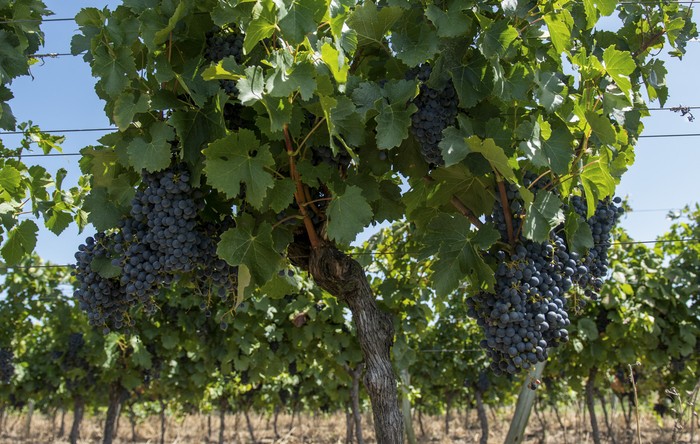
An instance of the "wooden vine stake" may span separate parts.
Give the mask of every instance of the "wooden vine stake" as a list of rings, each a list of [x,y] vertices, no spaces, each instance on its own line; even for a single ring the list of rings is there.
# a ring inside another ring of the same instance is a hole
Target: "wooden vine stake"
[[[529,418],[536,396],[536,390],[529,388],[531,379],[540,379],[544,369],[546,362],[540,362],[535,365],[533,372],[528,375],[524,382],[520,392],[513,417],[511,421],[509,430],[504,444],[518,444],[523,442],[524,434]]]

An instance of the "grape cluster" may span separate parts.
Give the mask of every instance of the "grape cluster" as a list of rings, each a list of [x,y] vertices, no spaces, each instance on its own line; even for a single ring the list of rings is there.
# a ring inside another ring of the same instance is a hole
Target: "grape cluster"
[[[480,343],[492,360],[491,367],[495,374],[514,373],[547,359],[549,349],[569,340],[566,328],[570,323],[567,311],[565,294],[573,286],[572,277],[574,273],[575,261],[566,250],[562,239],[554,236],[552,240],[542,243],[522,240],[510,257],[505,251],[497,251],[496,258],[499,262],[496,274],[495,294],[481,292],[467,299],[468,312],[483,329],[486,338]]]
[[[85,343],[84,334],[75,332],[77,333],[71,333],[68,338],[67,350],[63,357],[62,367],[66,369],[79,368],[84,367],[86,363],[80,355]]]
[[[331,148],[327,146],[316,146],[311,149],[312,153],[312,157],[311,161],[313,165],[325,164],[342,171],[347,171],[352,159],[350,155],[347,151],[340,151],[336,154],[334,154]]]
[[[207,61],[217,63],[227,57],[233,56],[239,64],[243,56],[243,46],[244,36],[238,29],[233,29],[223,30],[218,28],[206,34],[206,46],[204,52],[204,56]],[[220,86],[227,94],[236,96],[238,92],[235,81],[231,80],[219,80]]]
[[[586,220],[592,232],[594,245],[588,252],[584,259],[585,265],[589,268],[590,274],[594,279],[594,288],[599,291],[602,284],[602,278],[607,274],[609,262],[608,261],[608,252],[610,245],[610,239],[612,230],[617,224],[624,211],[620,205],[622,201],[620,197],[616,197],[611,200],[607,199],[598,202],[594,213],[592,217]],[[579,196],[573,196],[570,200],[572,206],[575,212],[585,219],[587,214],[587,208],[585,199]]]
[[[185,165],[177,165],[164,171],[144,174],[142,181],[144,186],[137,193],[132,202],[131,216],[136,223],[137,227],[146,229],[145,235],[134,245],[133,252],[138,259],[134,260],[126,254],[130,262],[134,262],[140,273],[145,273],[148,280],[144,283],[151,284],[158,278],[147,274],[159,271],[167,275],[192,271],[199,254],[197,246],[200,241],[197,234],[198,212],[203,209],[203,202],[199,193],[195,193],[189,183],[190,177]],[[160,267],[152,270],[147,266],[158,267],[154,260],[157,259]],[[126,273],[129,263],[123,264]]]
[[[10,380],[14,374],[14,354],[12,350],[8,348],[0,348],[0,383],[4,384],[8,384]]]
[[[562,229],[552,230],[547,241],[540,243],[519,236],[524,214],[523,202],[515,185],[507,183],[505,191],[511,218],[513,236],[518,237],[513,251],[497,250],[492,256],[498,264],[495,275],[494,293],[481,292],[467,299],[468,315],[475,318],[484,331],[485,337],[481,344],[492,361],[491,367],[496,374],[508,373],[513,374],[547,359],[549,349],[568,341],[569,335],[567,328],[570,324],[567,308],[567,293],[576,286],[587,296],[595,298],[602,285],[602,279],[607,271],[607,252],[610,232],[618,220],[621,210],[615,205],[620,203],[619,199],[601,201],[593,218],[587,220],[594,234],[595,247],[584,256],[568,250]],[[509,243],[505,207],[498,192],[493,212],[486,220],[494,224],[500,233],[503,241]],[[536,193],[549,187],[547,179],[535,181],[534,176],[526,176],[523,183]],[[579,198],[571,198],[572,204],[577,212],[585,211],[585,203]]]
[[[77,287],[75,295],[82,309],[87,311],[90,324],[103,327],[103,332],[134,325],[134,319],[128,319],[127,311],[136,305],[143,306],[146,313],[153,314],[156,310],[154,298],[162,288],[170,286],[182,274],[192,274],[200,293],[208,298],[214,291],[223,301],[236,288],[237,270],[218,257],[216,251],[220,235],[234,224],[232,218],[219,222],[204,221],[199,214],[202,210],[204,193],[189,184],[190,176],[185,165],[175,164],[160,172],[143,174],[142,183],[133,200],[129,216],[123,219],[114,232],[100,233],[87,239],[76,254]],[[95,265],[97,260],[109,263],[118,270],[117,277],[105,277]]]
[[[419,144],[421,153],[426,162],[432,165],[444,165],[444,160],[438,145],[442,138],[442,131],[454,123],[458,110],[458,96],[451,81],[448,81],[442,89],[434,89],[422,83],[418,94],[413,101],[418,110],[412,115],[412,132]],[[426,82],[431,75],[431,66],[423,65],[418,70],[416,77],[421,82]]]
[[[87,237],[85,244],[80,245],[75,255],[76,265],[73,273],[76,277],[76,288],[74,295],[78,302],[81,309],[87,312],[88,320],[91,325],[102,326],[105,334],[110,330],[109,326],[119,329],[123,325],[125,312],[135,303],[133,294],[127,294],[124,287],[117,279],[105,277],[93,268],[92,264],[101,259],[109,259],[112,255],[111,247],[114,243],[114,233],[107,234],[99,231],[94,237]]]

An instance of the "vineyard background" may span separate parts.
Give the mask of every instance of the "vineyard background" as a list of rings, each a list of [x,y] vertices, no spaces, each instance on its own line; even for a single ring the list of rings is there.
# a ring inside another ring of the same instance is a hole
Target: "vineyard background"
[[[123,318],[127,332],[92,327],[74,299],[73,254],[86,235],[114,227],[115,214],[139,185],[140,170],[158,171],[163,156],[129,155],[101,171],[97,160],[124,141],[138,140],[158,152],[154,127],[171,131],[171,121],[157,119],[134,97],[153,87],[135,81],[126,95],[117,97],[114,73],[91,58],[105,47],[157,60],[182,30],[163,17],[194,21],[177,11],[196,7],[190,2],[127,1],[145,26],[139,32],[158,35],[156,44],[141,36],[130,48],[117,42],[136,33],[118,13],[114,27],[104,27],[106,11],[92,10],[79,17],[80,31],[71,16],[84,5],[46,2],[59,20],[41,22],[44,3],[34,0],[1,2],[3,33],[19,36],[4,46],[15,68],[0,60],[3,140],[0,167],[3,274],[0,280],[0,442],[156,442],[376,442],[375,434],[392,424],[374,424],[383,392],[371,383],[376,356],[367,351],[368,332],[352,320],[363,319],[318,273],[289,252],[284,262],[276,255],[292,230],[261,240],[262,261],[224,251],[228,264],[248,267],[248,281],[226,295],[196,294],[186,277],[182,286],[161,289],[154,312],[130,311]],[[530,407],[514,407],[520,394],[535,391],[536,402],[523,442],[697,442],[700,436],[697,412],[700,319],[697,312],[700,262],[700,207],[694,204],[695,174],[696,139],[692,110],[664,106],[681,96],[685,105],[700,103],[691,70],[676,66],[667,57],[669,96],[648,117],[635,154],[623,142],[642,130],[623,123],[619,113],[634,113],[618,96],[610,114],[586,115],[594,134],[570,121],[562,127],[591,144],[591,156],[616,183],[635,155],[637,161],[615,192],[626,194],[627,218],[613,236],[608,277],[597,301],[573,293],[569,299],[570,343],[551,350],[541,377],[534,369],[519,376],[492,374],[483,345],[483,331],[469,315],[468,298],[483,289],[483,259],[478,252],[466,276],[445,276],[452,247],[430,231],[433,223],[455,217],[454,208],[444,209],[445,196],[430,196],[424,183],[462,181],[460,166],[416,165],[406,120],[389,124],[386,138],[366,119],[373,142],[359,141],[364,176],[352,176],[347,166],[319,173],[334,190],[309,201],[296,199],[297,210],[318,201],[349,202],[361,216],[307,229],[312,251],[316,234],[363,268],[380,313],[394,324],[389,365],[397,376],[402,415],[408,442],[517,442],[507,435],[512,418],[527,417]],[[232,200],[209,203],[208,212],[230,205],[255,239],[266,226],[285,231],[283,211],[265,212],[253,181],[226,185],[220,175],[216,187]],[[687,50],[684,63],[693,64],[700,52],[695,28],[676,4],[636,5],[669,34],[668,47]],[[504,175],[514,183],[527,180],[520,172],[541,171],[543,159],[513,155],[512,162],[523,162],[518,174],[483,151],[489,167],[469,156],[462,163],[502,187]],[[366,4],[354,11],[342,1],[353,27],[386,39],[390,14],[399,14],[400,6]],[[328,67],[318,69],[320,103],[345,97],[343,70],[328,61],[353,52],[339,43],[337,57],[307,49]],[[390,79],[386,95],[363,111],[362,118],[406,107],[405,79]],[[474,16],[507,27],[499,40],[513,30],[507,20],[533,25],[511,10],[520,2],[498,2]],[[214,176],[216,139],[214,131],[198,149],[185,146],[182,156]],[[352,119],[325,111],[311,133],[327,118],[330,142],[354,143]],[[633,71],[626,65],[578,96],[572,81],[569,101],[610,93]],[[203,95],[236,102],[238,92],[227,98],[195,79],[178,80],[195,100],[179,110],[205,109]],[[283,132],[265,129],[252,136],[259,151],[286,140],[289,156],[294,158],[285,122]],[[554,105],[544,103],[550,84],[533,103],[534,117],[562,123]],[[513,57],[505,48],[492,48],[481,34],[477,46],[496,67]],[[532,209],[544,213],[528,236],[545,239],[557,225],[544,206]],[[282,118],[267,104],[257,107],[254,129],[274,127]],[[395,70],[422,58],[397,36]],[[653,81],[647,76],[628,90],[664,96],[665,82]],[[590,181],[604,191],[577,191],[592,202],[614,194],[607,177]],[[243,82],[254,75],[218,64],[222,71],[206,74],[216,81],[232,76]],[[280,31],[295,42],[303,29],[313,30],[306,19]],[[73,74],[92,67],[101,101],[86,92],[94,82]],[[359,73],[383,89],[388,80],[369,67]],[[476,231],[484,225],[470,210],[455,206]],[[426,13],[440,38],[457,31],[441,27],[429,7]],[[587,19],[600,18],[611,5],[601,3],[586,10]],[[492,141],[492,121],[468,140]],[[402,219],[411,209],[411,220],[375,225],[373,215]],[[468,202],[490,218],[488,197]],[[388,161],[417,181],[397,180]],[[289,95],[291,104],[308,94],[302,84]],[[646,63],[640,55],[639,67],[661,73],[660,62]],[[374,42],[360,34],[359,47],[372,54]],[[10,123],[8,102],[19,121],[33,120],[40,125]],[[407,192],[409,184],[415,194],[398,205],[394,195]],[[298,42],[293,62],[303,64],[304,45]],[[607,62],[618,56],[628,63],[626,51],[608,51]],[[152,83],[169,93],[172,79]],[[109,264],[92,266],[107,280]],[[294,179],[293,165],[275,174]],[[100,41],[100,32],[114,33],[115,42]],[[235,139],[248,129],[222,129]],[[386,149],[402,150],[397,156],[376,155]],[[282,2],[259,2],[269,8],[283,8]],[[389,191],[374,189],[364,183],[382,183]],[[554,32],[552,43],[570,50]],[[582,13],[563,1],[557,8]],[[87,50],[86,62],[75,54],[80,47]],[[67,25],[52,38],[47,29]],[[653,174],[635,167],[653,163]],[[248,97],[250,108],[266,102]],[[576,161],[565,171],[576,178]],[[110,183],[111,168],[119,172],[119,179]],[[263,59],[266,69],[281,61]],[[34,62],[29,72],[18,60]],[[642,42],[645,58],[653,48]],[[46,43],[35,40],[46,29]],[[98,142],[93,133],[110,133]],[[673,140],[660,150],[658,140]],[[143,11],[158,3],[152,15]],[[322,171],[316,164],[304,172]],[[469,253],[475,249],[466,233]],[[37,95],[47,102],[37,107]]]

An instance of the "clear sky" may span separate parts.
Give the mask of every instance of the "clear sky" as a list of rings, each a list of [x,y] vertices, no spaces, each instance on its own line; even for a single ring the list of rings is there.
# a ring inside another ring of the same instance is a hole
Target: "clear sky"
[[[618,189],[618,195],[626,196],[635,211],[625,215],[622,224],[636,240],[644,241],[654,239],[668,228],[670,222],[666,217],[667,211],[700,201],[700,137],[676,137],[672,138],[642,138],[636,148],[636,162],[625,175]],[[56,58],[47,58],[43,64],[38,64],[32,68],[33,76],[16,80],[11,86],[16,98],[10,103],[18,121],[31,120],[45,130],[83,128],[102,128],[110,126],[103,110],[103,104],[96,96],[89,66],[79,57],[64,56]],[[700,42],[690,42],[682,62],[675,59],[667,61],[669,98],[665,106],[700,106],[700,88],[696,76],[700,75]],[[91,230],[79,236],[74,226],[58,237],[42,229],[37,246],[37,253],[46,260],[62,264],[74,263],[73,255],[78,245]],[[652,111],[652,115],[644,121],[646,135],[700,133],[700,109],[696,109],[696,122],[691,122],[677,114],[667,111]],[[71,36],[78,30],[73,21],[45,22],[46,43],[41,53],[69,53]],[[48,7],[60,18],[73,17],[83,7],[115,7],[120,1],[91,2],[82,0],[44,0]],[[78,157],[42,158],[36,161],[52,172],[63,166],[70,172],[68,180],[73,183],[79,174]],[[77,152],[80,148],[95,143],[102,133],[68,133],[63,152]],[[2,136],[8,146],[12,147],[17,138]],[[660,106],[657,102],[649,107]]]

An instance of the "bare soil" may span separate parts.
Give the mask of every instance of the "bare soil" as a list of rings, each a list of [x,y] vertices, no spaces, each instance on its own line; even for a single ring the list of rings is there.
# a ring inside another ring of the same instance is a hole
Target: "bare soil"
[[[280,415],[278,419],[278,436],[274,434],[272,416],[253,414],[250,418],[257,443],[299,444],[304,443],[333,444],[344,444],[346,437],[346,419],[344,415],[307,415],[297,416],[292,424],[290,415]],[[559,423],[552,411],[531,416],[524,443],[551,444],[574,444],[593,443],[588,418],[580,411],[567,410]],[[482,435],[475,410],[468,413],[458,412],[451,416],[449,435],[445,433],[445,417],[422,417],[422,429],[418,416],[414,415],[413,427],[420,444],[478,443]],[[63,437],[57,437],[60,427],[60,412],[53,421],[51,417],[34,413],[28,436],[26,432],[26,415],[11,415],[5,418],[0,434],[0,443],[56,443],[67,443],[72,417],[70,413],[65,414],[65,433]],[[166,443],[218,443],[219,431],[219,416],[215,411],[211,417],[211,430],[207,415],[197,415],[167,418]],[[119,423],[118,434],[114,444],[136,443],[147,444],[160,442],[160,418],[155,416],[137,424],[135,428],[135,441],[132,436],[131,424],[126,416],[122,416]],[[673,443],[672,436],[675,423],[671,417],[661,420],[650,414],[643,413],[641,423],[641,442],[657,444]],[[624,444],[638,444],[634,420],[627,429],[622,413],[614,413],[611,423],[615,440],[611,440],[602,413],[598,417],[603,443]],[[253,443],[244,415],[226,415],[224,443]],[[507,432],[511,413],[509,409],[489,411],[489,443],[502,443]],[[102,417],[86,415],[81,428],[81,444],[102,443]],[[686,431],[675,442],[683,444],[700,444],[700,432],[696,423],[692,429],[689,424]],[[375,442],[372,430],[371,417],[368,413],[363,415],[363,436],[367,444]]]

